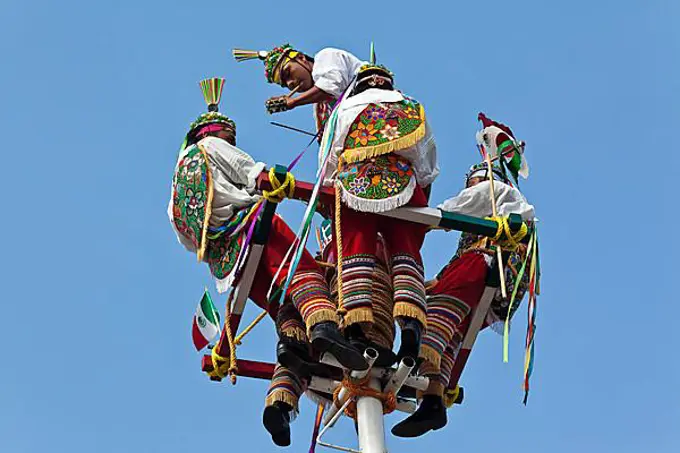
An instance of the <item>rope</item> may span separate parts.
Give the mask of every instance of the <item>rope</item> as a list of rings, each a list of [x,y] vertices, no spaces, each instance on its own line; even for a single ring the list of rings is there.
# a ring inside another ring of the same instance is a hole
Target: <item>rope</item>
[[[292,198],[295,187],[295,178],[291,172],[287,172],[284,180],[282,183],[277,177],[274,168],[271,168],[268,173],[269,179],[273,189],[272,191],[263,190],[263,196],[269,201],[275,203],[281,202],[285,197]]]
[[[242,332],[236,337],[234,341],[236,345],[241,345],[241,341],[259,322],[267,316],[268,312],[267,310],[263,310]]]
[[[347,389],[348,393],[347,398],[355,399],[358,397],[370,397],[375,398],[381,401],[383,406],[383,414],[387,414],[392,413],[396,408],[397,402],[395,392],[381,392],[370,387],[369,384],[371,378],[370,374],[363,378],[354,382],[348,378],[343,379],[342,384],[334,390],[333,402],[339,410],[346,401],[339,402],[339,393],[343,387]],[[356,406],[356,400],[348,405],[345,411],[346,415],[356,420],[357,411]]]
[[[233,336],[230,323],[231,311],[231,304],[233,299],[234,291],[231,291],[226,304],[225,313],[225,319],[224,326],[230,351],[228,374],[233,385],[236,385],[236,378],[238,371],[235,342]],[[218,376],[222,378],[226,376],[218,374]],[[216,363],[213,357],[213,365]],[[218,348],[216,346],[213,351]],[[218,372],[222,370],[218,370]]]
[[[211,358],[213,366],[213,371],[208,376],[223,378],[229,373],[230,358],[221,356],[217,351],[217,346],[212,348],[211,354]],[[220,366],[219,362],[223,362]]]
[[[495,236],[491,240],[496,243],[504,250],[514,251],[519,247],[519,243],[528,233],[528,226],[523,222],[521,227],[515,234],[511,231],[507,217],[493,216],[486,219],[497,222],[498,226]]]
[[[337,302],[338,306],[336,313],[341,317],[343,317],[348,313],[344,306],[344,296],[342,275],[343,271],[343,267],[342,263],[343,259],[342,249],[343,247],[341,227],[341,191],[337,186],[335,196],[335,231],[337,251],[337,284],[338,298]]]

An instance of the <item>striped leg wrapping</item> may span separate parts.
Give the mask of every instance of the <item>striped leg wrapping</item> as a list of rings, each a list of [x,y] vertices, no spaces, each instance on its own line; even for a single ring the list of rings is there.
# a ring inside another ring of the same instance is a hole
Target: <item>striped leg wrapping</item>
[[[392,272],[394,295],[394,318],[398,320],[400,317],[417,319],[423,326],[427,326],[426,313],[426,302],[423,266],[413,256],[403,254],[392,256]]]
[[[373,275],[376,260],[374,256],[361,254],[347,257],[343,257],[342,274],[343,293],[344,297],[343,305],[347,312],[344,318],[344,325],[345,327],[355,323],[374,323],[374,316],[372,308],[372,287]]]
[[[458,348],[453,349],[450,345],[445,351],[441,358],[440,372],[437,379],[444,387],[448,386],[455,360],[455,358],[458,352]],[[459,336],[458,332],[455,336]]]
[[[278,312],[276,320],[276,326],[279,337],[288,337],[302,343],[307,343],[306,327],[300,314],[292,302],[286,301],[281,307]]]
[[[454,297],[444,294],[428,295],[427,302],[427,328],[422,340],[421,351],[421,357],[438,368],[443,354],[445,350],[450,344],[463,321],[470,313],[471,307],[466,303]]]
[[[388,349],[392,349],[395,335],[395,326],[393,316],[394,307],[393,292],[391,277],[386,266],[379,261],[374,269],[372,287],[372,302],[374,321],[372,328],[366,336],[379,345]]]
[[[294,408],[296,414],[298,410],[298,402],[300,397],[304,392],[305,388],[305,384],[290,370],[277,363],[266,397],[265,404],[267,407],[278,401],[283,402]]]
[[[326,282],[321,273],[317,272],[302,272],[296,274],[291,282],[290,289],[290,296],[295,306],[301,315],[306,325],[308,333],[313,326],[321,322],[331,321],[337,323],[338,319],[335,306],[330,299],[330,293]]]

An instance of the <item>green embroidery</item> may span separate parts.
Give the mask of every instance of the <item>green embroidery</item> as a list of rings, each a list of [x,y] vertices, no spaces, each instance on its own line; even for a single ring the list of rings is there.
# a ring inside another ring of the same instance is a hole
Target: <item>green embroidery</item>
[[[393,154],[388,154],[372,158],[365,161],[343,165],[337,177],[346,191],[357,197],[370,200],[381,200],[395,196],[401,193],[407,188],[414,173],[410,163],[405,159]]]
[[[173,178],[173,221],[178,232],[190,241],[196,249],[200,248],[200,244],[206,211],[206,205],[208,197],[208,188],[207,183],[208,167],[204,157],[196,145],[193,145],[179,163]]]
[[[419,102],[409,99],[398,102],[382,104],[370,104],[359,114],[350,128],[344,146],[344,151],[370,146],[381,145],[407,136],[415,132],[422,124],[424,120],[421,116],[421,108]]]
[[[222,279],[226,277],[230,274],[234,267],[242,247],[243,242],[245,235],[241,233],[230,237],[226,236],[221,236],[214,240],[210,240],[207,247],[206,258],[212,274],[216,279]]]

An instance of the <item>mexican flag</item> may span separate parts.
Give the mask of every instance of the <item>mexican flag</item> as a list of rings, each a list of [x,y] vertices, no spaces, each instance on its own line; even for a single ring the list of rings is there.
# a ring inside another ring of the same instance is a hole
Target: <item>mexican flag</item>
[[[199,352],[202,349],[213,339],[220,333],[220,317],[212,301],[210,294],[206,288],[202,298],[198,306],[193,320],[192,337],[194,345]]]

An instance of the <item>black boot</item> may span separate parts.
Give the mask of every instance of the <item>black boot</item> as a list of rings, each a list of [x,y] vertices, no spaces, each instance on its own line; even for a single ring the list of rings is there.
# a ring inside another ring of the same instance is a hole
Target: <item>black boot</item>
[[[290,436],[290,413],[293,408],[289,405],[280,401],[276,401],[272,405],[265,407],[263,415],[263,422],[264,426],[271,436],[274,443],[278,446],[284,447],[291,445]]]
[[[447,422],[446,408],[441,397],[434,395],[425,395],[420,405],[415,413],[393,427],[391,431],[394,436],[407,438],[418,437],[432,430],[437,430],[445,426]]]
[[[336,368],[330,367],[320,363],[310,354],[308,344],[299,342],[299,341],[283,336],[279,341],[277,345],[277,359],[278,363],[290,369],[299,377],[309,379],[313,376],[325,377],[326,378],[342,379],[342,375],[335,373]]]
[[[302,377],[309,378],[311,374],[310,368],[314,361],[311,356],[307,345],[288,337],[282,336],[277,345],[277,361],[282,365],[294,371],[298,376]]]
[[[370,340],[364,334],[363,330],[359,324],[352,324],[345,329],[345,334],[352,345],[361,352],[370,347],[374,349],[378,352],[378,357],[374,363],[374,367],[389,367],[396,362],[396,354],[390,349],[385,348]]]
[[[368,364],[361,353],[340,333],[337,324],[330,322],[322,322],[317,324],[312,328],[311,335],[311,342],[314,349],[320,353],[328,352],[334,356],[342,366],[352,370],[367,370]]]
[[[422,326],[418,320],[410,318],[404,318],[401,324],[401,344],[397,355],[397,359],[400,360],[406,357],[410,357],[415,360],[418,359],[422,334]]]

